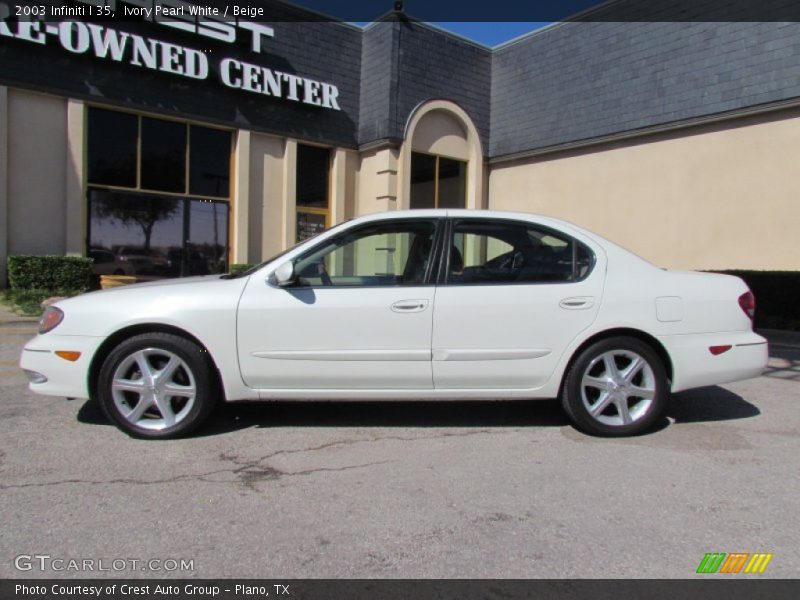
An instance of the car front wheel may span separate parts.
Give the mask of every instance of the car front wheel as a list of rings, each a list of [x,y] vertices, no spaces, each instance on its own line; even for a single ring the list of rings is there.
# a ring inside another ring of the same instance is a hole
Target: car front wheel
[[[578,428],[592,435],[611,436],[637,435],[650,429],[663,413],[669,394],[667,378],[663,362],[655,351],[647,344],[635,338],[617,337],[598,341],[582,351],[573,363],[568,373],[563,390],[562,401],[565,409]]]
[[[99,401],[107,417],[121,429],[134,437],[164,439],[182,436],[193,430],[206,419],[214,405],[217,387],[212,374],[213,367],[206,351],[183,337],[165,333],[148,333],[132,337],[119,344],[106,358],[100,370],[97,389]]]

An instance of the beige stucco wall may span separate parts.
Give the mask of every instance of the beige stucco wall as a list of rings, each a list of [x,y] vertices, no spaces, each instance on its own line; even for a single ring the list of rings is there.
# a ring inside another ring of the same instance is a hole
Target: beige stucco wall
[[[6,168],[7,210],[7,250],[9,254],[66,254],[66,202],[68,153],[67,128],[67,100],[9,88],[7,100],[7,164]]]
[[[361,153],[357,176],[357,196],[355,204],[355,211],[357,215],[362,215],[391,210],[395,210],[397,206],[398,182],[397,175],[399,150],[395,148],[385,147],[366,151]]]
[[[283,215],[283,170],[282,165],[284,153],[285,139],[253,133],[251,137],[250,146],[250,208],[252,216],[250,220],[250,237],[249,262],[256,262],[274,255],[282,250],[281,232]]]
[[[467,132],[454,116],[444,110],[433,110],[423,115],[417,124],[411,142],[413,151],[439,155],[465,161],[470,159],[470,150]]]
[[[800,270],[800,172],[796,169],[800,150],[800,111],[730,121],[581,151],[493,166],[489,178],[489,208],[534,212],[564,218],[603,235],[662,267],[690,269],[759,269]]]

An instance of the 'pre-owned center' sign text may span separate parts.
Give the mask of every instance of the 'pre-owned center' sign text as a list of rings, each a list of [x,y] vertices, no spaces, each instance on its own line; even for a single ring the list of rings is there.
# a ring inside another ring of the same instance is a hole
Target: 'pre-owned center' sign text
[[[115,29],[103,24],[71,20],[52,22],[30,16],[16,17],[7,3],[0,3],[0,36],[41,45],[56,43],[65,51],[76,54],[88,54],[98,58],[197,80],[207,80],[210,72],[208,54],[196,49]],[[217,66],[220,82],[227,87],[333,110],[341,110],[338,101],[338,89],[335,85],[249,63],[236,58],[226,57],[219,59]],[[256,53],[261,51],[262,38],[274,36],[273,28],[249,21],[197,20],[186,12],[187,19],[161,19],[154,22],[226,43],[235,43],[237,30],[244,30],[250,37],[250,49]]]

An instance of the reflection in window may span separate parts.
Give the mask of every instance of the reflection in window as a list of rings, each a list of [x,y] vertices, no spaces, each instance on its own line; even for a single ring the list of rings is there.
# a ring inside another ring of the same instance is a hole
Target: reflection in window
[[[137,161],[138,116],[95,108],[90,108],[88,115],[88,178],[91,182],[115,186],[136,187]]]
[[[367,226],[354,232],[350,231],[331,240],[308,255],[300,258],[295,266],[299,284],[309,286],[357,286],[420,285],[424,283],[430,265],[435,227],[435,223],[430,220],[389,223]]]
[[[587,276],[593,263],[593,255],[586,246],[567,236],[520,223],[510,222],[467,222],[459,222],[454,229],[448,268],[448,282],[462,284],[533,283],[560,283],[581,280]]]
[[[95,264],[95,274],[117,274],[134,275],[139,280],[226,272],[228,212],[228,203],[206,201],[163,195],[134,193],[93,188],[89,192],[89,256],[102,257],[102,265]]]
[[[412,152],[411,167],[410,207],[414,209],[433,208],[464,208],[466,204],[466,182],[467,162],[416,152]]]

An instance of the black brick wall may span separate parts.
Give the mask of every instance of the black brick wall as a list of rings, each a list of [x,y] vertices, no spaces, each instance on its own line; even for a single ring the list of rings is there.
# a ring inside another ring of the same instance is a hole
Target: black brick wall
[[[380,21],[368,27],[363,34],[361,68],[361,82],[359,136],[359,143],[363,144],[373,141],[387,139],[395,135],[395,130],[390,120],[393,110],[396,86],[396,60],[398,32],[397,22]]]
[[[800,23],[698,23],[627,23],[593,22],[561,24],[494,52],[493,63],[491,156],[499,156],[730,111],[800,96]]]

